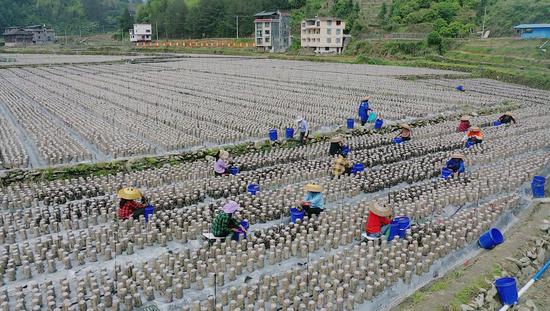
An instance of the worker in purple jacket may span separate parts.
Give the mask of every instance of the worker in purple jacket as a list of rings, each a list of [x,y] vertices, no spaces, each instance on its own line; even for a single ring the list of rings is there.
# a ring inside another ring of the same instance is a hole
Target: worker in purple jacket
[[[214,164],[214,171],[216,176],[221,176],[228,175],[229,173],[229,169],[230,165],[228,159],[229,161],[229,154],[227,151],[223,150],[219,150],[218,154],[216,154],[216,160]]]

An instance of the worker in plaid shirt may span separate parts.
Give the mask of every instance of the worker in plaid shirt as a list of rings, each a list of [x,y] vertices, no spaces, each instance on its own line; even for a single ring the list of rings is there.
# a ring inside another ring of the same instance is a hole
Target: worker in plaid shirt
[[[335,177],[339,176],[345,173],[346,174],[350,174],[352,165],[352,163],[346,158],[350,149],[344,147],[338,156],[335,160],[332,169],[332,176]]]
[[[139,219],[139,216],[144,214],[145,208],[146,198],[142,194],[137,188],[128,187],[119,190],[117,194],[120,200],[118,213],[118,217],[122,220],[130,219],[131,218],[135,219]],[[141,203],[136,202],[136,200],[141,199]]]
[[[234,234],[233,238],[238,237],[238,233],[245,233],[246,229],[242,227],[239,221],[234,218],[234,213],[241,209],[240,205],[234,201],[230,201],[222,207],[221,210],[213,221],[211,230],[213,235],[217,237],[225,237],[232,233]]]

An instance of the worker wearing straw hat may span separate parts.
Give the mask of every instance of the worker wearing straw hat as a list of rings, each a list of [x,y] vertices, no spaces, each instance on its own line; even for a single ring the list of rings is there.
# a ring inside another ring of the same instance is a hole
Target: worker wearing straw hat
[[[214,171],[216,176],[221,176],[230,174],[229,173],[229,154],[227,151],[223,150],[219,150],[217,154],[216,155],[216,160],[214,164]]]
[[[366,234],[368,239],[377,239],[384,235],[389,228],[389,224],[391,223],[392,219],[391,215],[391,211],[389,207],[385,205],[381,205],[376,202],[372,202],[369,207],[369,212],[367,220],[365,227]]]
[[[399,133],[396,137],[396,138],[399,137],[404,141],[409,141],[411,138],[412,133],[410,125],[406,123],[404,123],[399,125],[399,129],[397,129],[401,131]]]
[[[457,132],[465,132],[469,129],[471,125],[470,121],[470,117],[468,116],[462,116],[460,120],[460,123],[457,129]]]
[[[369,111],[372,110],[369,108],[369,104],[370,96],[365,96],[362,100],[359,106],[358,110],[358,114],[360,118],[361,122],[362,127],[363,126],[367,123],[369,115]]]
[[[447,168],[453,171],[453,173],[464,173],[465,169],[465,165],[464,164],[465,158],[464,154],[460,153],[453,153],[450,158],[446,163],[446,168]]]
[[[476,144],[482,143],[482,142],[484,138],[483,134],[480,128],[476,126],[477,127],[471,127],[466,134],[463,139],[463,141],[466,141],[466,145],[469,146]]]
[[[302,116],[298,116],[296,119],[296,121],[300,135],[300,142],[301,144],[305,144],[307,137],[309,133],[309,126],[306,120]]]
[[[304,189],[306,192],[304,199],[299,202],[300,206],[305,209],[306,214],[310,217],[315,214],[315,215],[319,215],[323,211],[324,207],[324,200],[322,194],[323,190],[322,186],[315,183],[310,183],[306,185],[305,184]]]
[[[500,117],[499,116],[499,121],[503,124],[508,124],[512,122],[515,124],[516,124],[516,121],[513,116],[511,111],[507,111],[505,114]]]
[[[330,138],[329,156],[333,156],[341,154],[342,150],[342,149],[344,146],[344,142],[343,138],[339,135],[337,135]]]
[[[347,156],[349,152],[349,148],[344,148],[335,160],[332,167],[332,176],[335,177],[339,176],[343,174],[348,174],[348,176],[351,172],[352,164],[347,158]]]
[[[147,202],[147,198],[143,195],[139,189],[131,187],[121,188],[117,193],[117,195],[120,200],[118,212],[118,217],[123,220],[131,218],[135,219],[139,219],[139,216],[144,214],[145,210],[145,205]],[[135,201],[141,199],[141,204]]]
[[[213,221],[211,230],[213,235],[216,237],[226,237],[231,234],[233,234],[232,238],[238,240],[239,234],[242,233],[246,234],[246,228],[244,228],[234,215],[236,212],[241,210],[241,206],[237,202],[230,200],[224,206],[220,208],[220,211]]]

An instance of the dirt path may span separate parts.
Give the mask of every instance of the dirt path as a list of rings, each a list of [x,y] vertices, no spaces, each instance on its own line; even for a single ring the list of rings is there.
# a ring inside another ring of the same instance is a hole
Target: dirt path
[[[404,310],[416,310],[420,311],[431,310],[461,310],[461,305],[471,302],[483,289],[488,287],[497,275],[508,274],[514,275],[517,271],[511,271],[515,266],[506,257],[515,256],[526,243],[526,237],[532,236],[534,232],[538,233],[542,220],[550,217],[550,204],[536,204],[521,215],[519,221],[505,233],[505,243],[490,251],[484,252],[470,260],[465,262],[459,267],[446,274],[443,278],[433,282],[417,291],[398,306],[391,311]],[[535,283],[521,300],[519,305],[511,310],[538,310],[532,307],[525,309],[526,304],[536,306],[540,310],[549,310],[550,302],[550,274],[548,271],[539,282]],[[519,281],[518,288],[522,287],[525,282]]]

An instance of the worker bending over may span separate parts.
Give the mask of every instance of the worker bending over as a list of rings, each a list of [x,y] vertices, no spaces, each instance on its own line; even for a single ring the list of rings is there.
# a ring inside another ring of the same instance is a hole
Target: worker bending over
[[[460,120],[460,123],[457,129],[457,132],[465,132],[469,129],[471,125],[470,121],[470,117],[468,116],[462,116]]]
[[[347,157],[349,150],[348,148],[344,148],[340,153],[336,159],[334,161],[332,169],[332,176],[335,177],[345,174],[349,175],[351,172],[352,165],[351,161],[348,160]]]
[[[241,210],[240,206],[237,202],[233,201],[228,201],[221,209],[220,211],[213,221],[211,230],[213,235],[216,237],[226,237],[232,234],[232,239],[238,240],[240,233],[246,233],[246,228],[243,227],[239,221],[235,218],[234,213]]]
[[[401,138],[403,142],[404,141],[408,141],[412,139],[411,138],[412,133],[411,128],[409,124],[404,123],[399,125],[399,129],[397,130],[400,130],[399,134],[395,137],[397,138]]]
[[[303,200],[299,201],[299,205],[306,211],[307,216],[311,218],[312,215],[319,215],[324,209],[324,201],[322,193],[323,187],[315,183],[308,183],[304,188],[306,194]]]
[[[336,135],[330,139],[329,155],[331,156],[340,155],[344,146],[344,141],[342,137],[338,135]]]
[[[229,165],[230,167],[229,158],[229,154],[227,151],[223,150],[219,150],[215,157],[214,170],[216,176],[221,176],[230,174],[229,173]]]
[[[144,215],[145,210],[145,206],[147,203],[147,197],[143,196],[140,190],[136,188],[130,187],[120,189],[117,193],[117,195],[120,200],[118,212],[118,217],[123,220],[132,218],[138,220],[140,215]],[[141,200],[141,203],[136,202],[136,200]]]
[[[499,121],[503,124],[508,124],[512,122],[515,124],[516,124],[516,120],[513,118],[512,113],[510,110],[503,115],[500,118],[499,116]]]
[[[480,128],[478,127],[471,127],[466,134],[463,139],[463,141],[466,141],[466,146],[469,146],[477,144],[482,143],[484,136]]]
[[[369,107],[369,102],[370,98],[371,97],[367,96],[363,98],[360,104],[358,109],[358,113],[360,118],[361,124],[363,126],[367,123],[369,116],[369,111],[371,110]]]
[[[369,212],[367,220],[365,227],[366,234],[368,239],[377,239],[386,234],[387,230],[389,230],[389,226],[392,220],[390,208],[385,205],[380,206],[377,202],[373,202],[369,207]]]
[[[446,163],[446,168],[447,168],[453,171],[453,173],[464,173],[465,169],[464,160],[465,162],[465,157],[463,154],[459,153],[453,153],[450,158]]]

